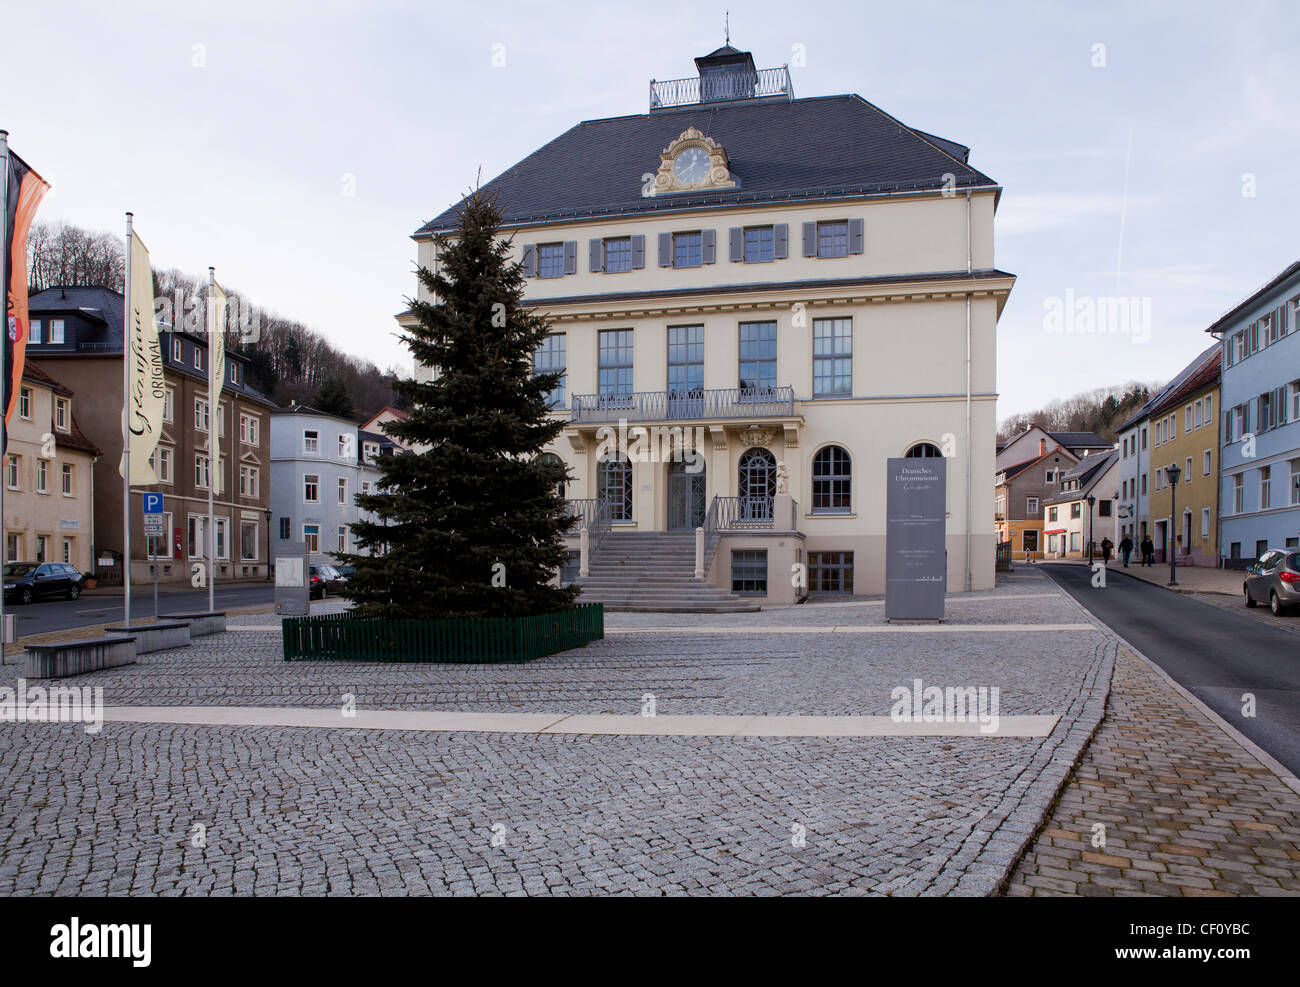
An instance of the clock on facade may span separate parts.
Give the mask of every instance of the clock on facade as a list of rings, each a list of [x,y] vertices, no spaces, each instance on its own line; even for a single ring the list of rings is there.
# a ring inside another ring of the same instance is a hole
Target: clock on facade
[[[737,188],[739,183],[730,171],[727,154],[720,144],[691,126],[667,146],[660,154],[660,164],[657,173],[647,173],[642,176],[642,196],[651,196],[669,193],[715,189]]]
[[[702,147],[695,146],[686,148],[676,155],[673,165],[673,172],[680,182],[687,185],[699,185],[708,176],[710,168],[710,156]]]

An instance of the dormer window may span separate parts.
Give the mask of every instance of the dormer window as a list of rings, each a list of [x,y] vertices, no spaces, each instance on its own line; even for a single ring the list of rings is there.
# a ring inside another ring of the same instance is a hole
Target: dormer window
[[[29,344],[37,344],[41,343],[42,331],[42,323],[40,319],[36,319],[31,321],[29,328]]]
[[[65,340],[65,324],[63,319],[51,319],[49,326],[49,342],[52,344],[63,344]]]
[[[55,397],[55,428],[61,431],[69,431],[70,427],[70,405],[68,399]]]
[[[182,340],[178,337],[173,336],[172,343],[172,358],[175,363],[183,363],[183,345]]]

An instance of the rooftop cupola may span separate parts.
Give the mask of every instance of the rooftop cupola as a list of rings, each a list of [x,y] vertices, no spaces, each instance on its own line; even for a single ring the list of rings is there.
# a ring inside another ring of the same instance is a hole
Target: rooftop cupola
[[[698,77],[662,81],[650,80],[650,111],[677,106],[769,98],[793,99],[792,84],[787,66],[758,70],[750,52],[738,50],[728,43],[708,54],[694,58],[698,73]]]

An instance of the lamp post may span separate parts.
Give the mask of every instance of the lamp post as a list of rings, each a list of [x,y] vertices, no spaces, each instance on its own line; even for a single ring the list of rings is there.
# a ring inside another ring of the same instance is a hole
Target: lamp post
[[[1094,506],[1096,500],[1095,496],[1090,494],[1086,499],[1089,508],[1088,529],[1089,538],[1088,547],[1088,562],[1091,563],[1093,558],[1093,536],[1094,538],[1093,523]]]
[[[266,551],[267,556],[266,565],[266,581],[272,580],[271,563],[271,540],[272,508],[264,508],[267,522]]]
[[[1176,504],[1176,486],[1181,476],[1181,470],[1174,462],[1165,468],[1171,491],[1171,510],[1167,540],[1170,554],[1170,579],[1167,585],[1172,586],[1178,585],[1176,578],[1176,542],[1174,528],[1177,519]]]

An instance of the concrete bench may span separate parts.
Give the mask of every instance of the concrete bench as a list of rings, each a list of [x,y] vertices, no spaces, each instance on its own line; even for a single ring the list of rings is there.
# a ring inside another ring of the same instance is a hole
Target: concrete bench
[[[156,651],[189,646],[191,634],[189,622],[184,621],[171,621],[129,626],[106,627],[106,632],[111,635],[134,635],[136,642],[135,650],[137,655]]]
[[[190,634],[191,638],[226,632],[226,613],[221,611],[212,612],[175,613],[164,615],[165,619],[176,621],[184,621],[190,624]]]
[[[136,638],[132,636],[113,636],[104,638],[26,645],[27,662],[26,675],[30,678],[55,678],[72,676],[136,662]]]

